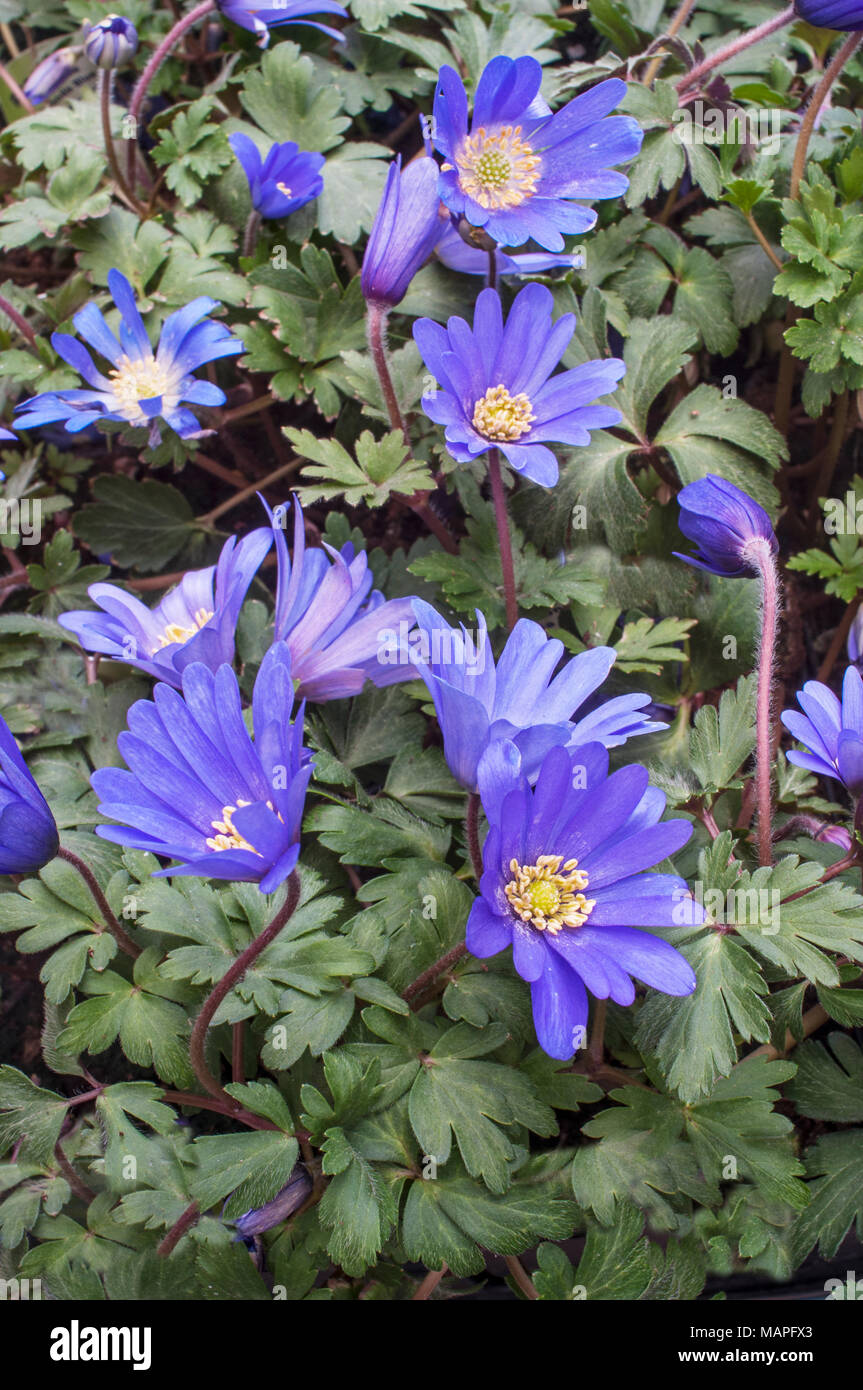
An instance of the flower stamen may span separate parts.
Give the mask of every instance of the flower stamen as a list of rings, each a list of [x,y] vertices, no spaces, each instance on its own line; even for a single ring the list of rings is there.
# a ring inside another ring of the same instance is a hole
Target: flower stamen
[[[588,887],[588,877],[585,871],[577,868],[577,859],[564,861],[561,855],[543,855],[538,858],[535,864],[523,866],[513,857],[509,865],[512,878],[504,887],[505,894],[516,915],[523,921],[542,931],[555,935],[564,927],[575,928],[583,926],[595,904],[595,900],[586,899],[582,890]]]
[[[464,139],[455,157],[461,190],[480,206],[489,210],[518,207],[535,193],[540,174],[541,159],[522,137],[521,126],[508,126],[489,131],[482,127]]]
[[[249,806],[250,802],[240,798],[236,805],[227,805],[223,807],[221,820],[215,820],[211,822],[212,828],[219,833],[212,837],[206,839],[206,845],[213,850],[245,850],[256,854],[260,853],[240,835],[233,823],[232,816],[241,807]]]
[[[159,635],[158,646],[153,649],[151,656],[161,649],[174,644],[184,644],[196,635],[214,616],[214,612],[200,607],[193,616],[194,626],[184,626],[178,623],[169,623]]]
[[[486,438],[495,441],[515,441],[529,431],[535,417],[530,399],[523,391],[513,396],[502,383],[488,389],[475,404],[472,420],[473,427]]]
[[[163,411],[174,409],[178,402],[176,368],[160,364],[152,353],[147,356],[133,360],[124,354],[109,377],[119,413],[131,423],[147,423],[141,407],[141,401],[161,398],[163,402]]]

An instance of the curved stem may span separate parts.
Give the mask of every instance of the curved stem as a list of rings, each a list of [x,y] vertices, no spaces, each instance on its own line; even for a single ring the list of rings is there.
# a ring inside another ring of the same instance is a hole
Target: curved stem
[[[516,1256],[505,1256],[505,1262],[512,1278],[527,1299],[532,1300],[538,1300],[538,1294],[532,1281]]]
[[[100,81],[99,86],[101,122],[106,155],[111,175],[117,190],[140,218],[145,216],[144,210],[137,200],[127,184],[119,164],[111,128],[110,115],[110,105],[113,86],[113,70],[100,70]]]
[[[63,859],[74,867],[86,884],[98,907],[104,923],[124,952],[134,959],[141,955],[141,948],[131,939],[120,925],[116,917],[112,911],[102,890],[90,868],[74,853],[61,845],[57,851],[57,857]]]
[[[0,78],[6,86],[16,101],[21,105],[28,115],[32,115],[36,109],[15,79],[2,63],[0,63]]]
[[[756,796],[758,811],[757,838],[760,865],[767,866],[773,863],[772,834],[772,795],[771,776],[772,754],[772,712],[775,654],[778,626],[779,604],[779,579],[774,554],[765,540],[753,543],[751,559],[758,569],[761,581],[761,624],[758,659],[758,679],[756,717]]]
[[[192,10],[178,20],[152,54],[136,84],[130,101],[128,114],[137,122],[150,85],[155,75],[178,41],[186,31],[216,8],[216,0],[202,0]],[[127,161],[127,178],[130,186],[134,186],[135,174],[135,157],[137,142],[134,138],[129,141]]]
[[[31,345],[35,346],[36,338],[35,332],[27,321],[9,302],[5,297],[0,296],[0,311],[9,318],[18,330],[27,338]]]
[[[783,263],[770,244],[767,238],[755,219],[754,216],[750,210],[745,216],[748,223],[759,244],[774,266],[780,271],[783,269]]]
[[[465,821],[465,828],[468,847],[475,878],[479,881],[483,871],[483,861],[479,837],[479,814],[481,802],[479,794],[475,792],[470,794],[468,800]]]
[[[76,1171],[66,1155],[59,1140],[55,1146],[54,1155],[58,1165],[72,1192],[88,1205],[97,1195],[83,1180]]]
[[[683,76],[677,84],[677,92],[681,93],[733,56],[763,39],[790,22],[797,16],[793,3],[773,17],[712,53]]]
[[[518,607],[516,593],[512,550],[505,493],[501,473],[499,452],[497,448],[491,448],[488,453],[488,470],[495,513],[502,570],[507,624],[511,632],[518,620]]]
[[[840,72],[863,40],[861,33],[851,33],[841,46],[824,72],[814,92],[798,132],[790,180],[789,195],[792,200],[797,198],[804,170],[809,141],[818,116],[832,86]]]
[[[299,898],[300,882],[295,870],[289,877],[285,901],[266,928],[237,958],[206,999],[193,1027],[189,1047],[191,1064],[204,1089],[212,1096],[236,1105],[209,1070],[205,1061],[204,1050],[207,1031],[219,1006],[259,956],[275,939],[293,914]]]
[[[157,1247],[156,1254],[160,1257],[166,1257],[170,1255],[182,1237],[198,1219],[200,1212],[197,1201],[193,1200],[185,1210]]]
[[[457,963],[467,952],[466,942],[460,942],[441,957],[431,966],[417,977],[402,993],[401,998],[408,1002],[421,994],[428,986],[432,984],[453,965]]]
[[[261,221],[261,215],[254,207],[247,220],[244,232],[242,255],[250,258],[254,253]]]

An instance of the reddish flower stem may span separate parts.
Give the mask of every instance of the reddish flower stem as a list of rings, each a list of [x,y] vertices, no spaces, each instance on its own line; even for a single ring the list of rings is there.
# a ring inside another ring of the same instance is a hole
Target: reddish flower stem
[[[35,346],[36,338],[35,332],[25,318],[9,302],[5,297],[0,296],[0,311],[9,318],[31,345]]]
[[[474,792],[469,795],[465,820],[465,828],[468,847],[475,878],[479,881],[482,875],[483,867],[482,853],[479,838],[479,824],[480,798],[479,794]]]
[[[715,51],[694,67],[677,82],[677,90],[680,94],[730,58],[768,36],[794,19],[796,14],[795,8],[793,4],[762,24],[733,40],[720,49]]]
[[[136,84],[130,101],[128,113],[137,123],[149,86],[162,64],[181,37],[201,19],[216,9],[215,0],[204,0],[177,21],[166,36],[153,52]],[[129,140],[129,146],[127,158],[127,181],[130,186],[134,188],[135,174],[135,159],[137,142],[134,138]]]
[[[426,987],[433,983],[453,965],[457,963],[467,952],[466,942],[460,942],[449,950],[431,966],[423,972],[403,991],[401,996],[405,1001],[409,1002],[424,991]]]
[[[491,448],[488,453],[488,469],[496,522],[502,570],[507,625],[510,632],[518,620],[518,606],[516,594],[513,559],[505,492],[502,479],[498,448]]]
[[[289,879],[285,901],[266,928],[237,958],[207,998],[194,1024],[189,1047],[191,1064],[201,1084],[210,1095],[231,1104],[231,1099],[209,1070],[204,1057],[205,1040],[211,1021],[222,1002],[266,948],[275,940],[294,912],[300,893],[300,878],[294,870]]]
[[[756,720],[756,796],[758,811],[757,838],[760,865],[767,866],[773,863],[772,828],[772,794],[771,775],[773,748],[772,716],[775,656],[779,611],[779,578],[775,558],[768,542],[760,540],[750,546],[748,557],[757,566],[761,582],[761,626],[758,657],[758,678]]]
[[[193,1200],[185,1210],[157,1247],[156,1254],[160,1257],[164,1258],[170,1255],[182,1237],[198,1219],[200,1212],[197,1201]]]
[[[111,909],[103,892],[90,868],[76,854],[61,845],[57,851],[57,857],[64,859],[74,867],[86,884],[99,909],[102,919],[122,950],[134,959],[141,955],[141,948],[135,944],[120,925]]]

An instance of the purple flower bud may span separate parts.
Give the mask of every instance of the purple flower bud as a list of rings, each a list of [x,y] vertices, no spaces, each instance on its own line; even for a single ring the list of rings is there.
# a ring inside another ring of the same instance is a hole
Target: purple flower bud
[[[859,666],[863,663],[863,607],[860,607],[856,614],[847,638],[847,650],[849,661]]]
[[[85,26],[84,50],[88,58],[97,66],[104,69],[111,69],[127,63],[136,53],[138,46],[138,36],[134,25],[127,19],[118,15],[110,14],[97,23]]]
[[[56,855],[59,843],[56,825],[51,811],[31,774],[5,721],[0,716],[0,875],[37,871]]]
[[[851,836],[848,830],[840,825],[823,824],[814,838],[818,841],[836,845],[846,852],[851,850]]]
[[[678,557],[699,568],[723,577],[740,577],[759,572],[755,554],[766,543],[773,555],[778,551],[778,543],[768,514],[754,499],[733,484],[711,473],[703,478],[684,487],[678,495],[680,514],[678,524],[684,535],[699,547],[697,554],[692,556],[674,552]]]
[[[795,0],[795,10],[799,18],[816,27],[852,32],[863,31],[863,3],[859,0]]]
[[[77,70],[80,56],[79,50],[67,47],[56,50],[34,68],[22,85],[23,92],[33,105],[38,105],[48,99],[65,85]]]
[[[412,161],[402,173],[400,155],[390,167],[383,195],[371,232],[363,261],[361,285],[365,300],[382,307],[394,307],[402,300],[413,277],[434,249],[443,228],[439,214],[438,165],[426,155]]]
[[[236,1229],[241,1239],[257,1235],[281,1223],[301,1207],[312,1191],[312,1181],[307,1171],[302,1165],[298,1164],[294,1169],[288,1182],[270,1202],[259,1208],[248,1211],[235,1222]]]

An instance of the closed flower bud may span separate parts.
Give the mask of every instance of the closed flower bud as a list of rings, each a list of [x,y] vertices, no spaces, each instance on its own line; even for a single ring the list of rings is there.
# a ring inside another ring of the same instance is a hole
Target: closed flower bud
[[[56,856],[59,843],[56,825],[49,807],[28,769],[13,737],[0,716],[0,874],[34,872]]]
[[[80,50],[66,47],[57,50],[42,61],[34,68],[22,85],[23,92],[33,105],[38,105],[51,97],[67,84],[78,68]]]
[[[424,156],[414,160],[402,173],[400,156],[390,167],[383,195],[371,232],[363,261],[361,283],[363,295],[369,303],[391,308],[398,304],[404,296],[413,277],[431,253],[443,230],[439,214],[438,167],[434,159]]]
[[[678,495],[680,514],[678,524],[684,535],[700,548],[694,556],[674,553],[694,566],[723,577],[740,577],[758,572],[757,551],[766,546],[774,555],[779,547],[769,515],[753,498],[730,482],[709,473],[703,478],[684,487]]]
[[[87,27],[84,40],[84,50],[90,61],[100,68],[109,69],[124,65],[134,56],[138,47],[138,36],[134,25],[122,16],[111,14],[95,24]]]
[[[813,26],[843,31],[854,32],[863,31],[863,0],[795,0],[795,9],[797,16]]]
[[[259,1208],[249,1210],[235,1222],[237,1233],[243,1239],[258,1235],[287,1220],[307,1199],[311,1193],[313,1184],[308,1172],[301,1164],[297,1164],[293,1170],[288,1182],[271,1201]]]

